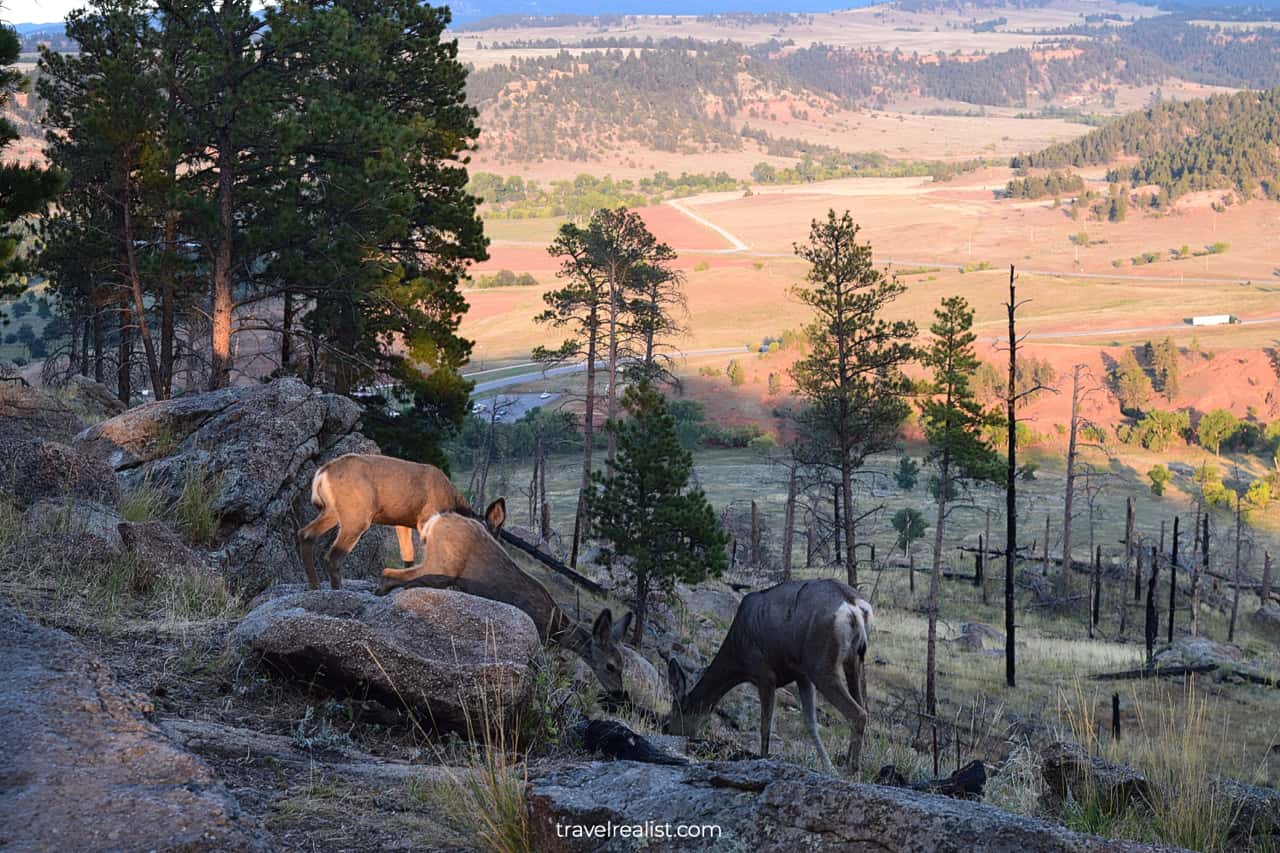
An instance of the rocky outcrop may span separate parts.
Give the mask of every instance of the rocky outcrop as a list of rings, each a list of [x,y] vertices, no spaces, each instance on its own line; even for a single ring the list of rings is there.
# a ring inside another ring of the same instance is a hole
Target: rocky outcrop
[[[571,762],[536,764],[530,768],[526,791],[535,849],[542,851],[627,851],[643,846],[646,850],[737,849],[759,851],[939,851],[1133,851],[1153,849],[1148,846],[1082,835],[1041,821],[1016,816],[986,805],[893,788],[849,782],[776,761],[756,760],[673,767],[625,762]],[[632,833],[637,826],[669,832],[665,838],[651,833],[640,842]],[[677,829],[705,828],[699,837],[674,837]]]
[[[128,407],[104,385],[85,376],[77,374],[69,378],[60,391],[60,395],[70,408],[89,420],[99,420],[112,417],[125,411]]]
[[[123,522],[116,526],[123,547],[135,557],[152,574],[158,576],[167,572],[180,571],[198,572],[208,570],[207,562],[184,542],[182,538],[172,526],[158,521],[142,522]]]
[[[1141,772],[1129,766],[1111,763],[1090,754],[1078,744],[1056,741],[1041,750],[1042,772],[1046,785],[1045,804],[1051,813],[1057,813],[1069,796],[1078,801],[1095,793],[1106,810],[1117,813],[1131,805],[1149,801],[1151,794],[1150,785]]]
[[[0,444],[12,440],[42,439],[52,441],[67,442],[82,429],[83,425],[72,410],[62,402],[39,390],[12,379],[2,379],[0,383]]]
[[[85,430],[75,438],[76,447],[107,462],[116,471],[126,492],[145,484],[163,491],[170,500],[175,500],[192,477],[205,478],[217,492],[212,506],[222,522],[213,550],[233,587],[252,595],[279,580],[291,581],[305,577],[295,544],[296,529],[316,515],[310,504],[310,479],[319,465],[345,452],[378,452],[375,444],[356,432],[360,413],[357,403],[341,396],[323,393],[291,378],[266,384],[233,388],[139,406]],[[373,527],[343,564],[344,577],[370,576],[382,568],[386,530]]]
[[[1177,638],[1174,642],[1159,649],[1153,654],[1152,665],[1157,669],[1176,667],[1223,666],[1232,666],[1243,659],[1243,651],[1235,645],[1218,643],[1202,636],[1186,636]]]
[[[6,721],[0,732],[0,846],[16,850],[139,850],[174,851],[269,850],[256,822],[247,817],[203,762],[175,745],[143,716],[144,701],[115,684],[107,667],[64,632],[39,627],[6,604],[0,604],[0,712]]]
[[[70,499],[85,500],[114,505],[119,501],[120,493],[113,471],[105,464],[64,444],[39,438],[0,439],[0,492],[6,494],[20,507],[24,508],[45,499]]]
[[[26,548],[38,549],[47,554],[59,550],[89,558],[94,555],[108,557],[118,554],[124,547],[118,528],[122,520],[114,508],[91,501],[49,498],[33,504],[24,512],[22,537]]]
[[[365,590],[344,588],[263,596],[232,634],[233,640],[278,669],[310,680],[315,677],[341,692],[365,693],[398,710],[407,704],[425,726],[462,731],[480,724],[484,716],[509,720],[531,697],[536,662],[542,649],[535,625],[526,613],[507,604],[454,591],[414,588],[380,598]]]

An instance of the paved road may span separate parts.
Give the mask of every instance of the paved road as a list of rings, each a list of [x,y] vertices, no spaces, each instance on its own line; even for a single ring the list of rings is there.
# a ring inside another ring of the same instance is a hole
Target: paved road
[[[540,370],[477,383],[472,394],[484,393],[511,386],[536,382],[542,379],[568,375],[586,371],[586,361],[578,363],[549,368],[544,371]],[[739,346],[686,351],[677,353],[677,357],[683,357],[740,353],[746,354],[746,348]],[[597,360],[597,369],[605,369],[608,365],[606,360]]]

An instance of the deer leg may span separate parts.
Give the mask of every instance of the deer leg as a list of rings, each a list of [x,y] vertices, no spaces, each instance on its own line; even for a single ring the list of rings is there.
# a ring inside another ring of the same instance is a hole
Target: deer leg
[[[761,757],[766,759],[769,755],[770,739],[775,696],[775,687],[773,682],[757,684],[760,703],[760,739]]]
[[[319,589],[319,581],[315,565],[315,540],[322,536],[339,523],[338,517],[326,510],[321,512],[316,518],[299,530],[297,537],[299,553],[307,576],[309,589]]]
[[[815,745],[819,757],[826,772],[833,773],[833,767],[829,756],[821,739],[818,727],[816,711],[816,692],[813,683],[803,678],[799,678],[796,682],[798,697],[802,707],[806,727]]]
[[[341,563],[355,546],[369,526],[367,522],[363,526],[353,525],[340,525],[338,535],[326,555],[326,566],[332,589],[337,590],[341,588],[341,576],[340,571]]]
[[[414,564],[413,528],[407,527],[399,526],[395,528],[401,558],[404,566],[408,568]]]
[[[848,759],[850,771],[856,772],[859,768],[862,739],[867,719],[867,712],[864,706],[857,701],[851,693],[842,668],[820,679],[815,679],[816,688],[850,723],[852,730]]]
[[[869,715],[869,704],[866,687],[866,668],[863,658],[859,657],[855,660],[847,661],[844,668],[846,679],[851,695],[862,710],[862,714],[855,720],[851,720],[851,738],[848,755],[849,766],[856,772],[860,763],[861,748],[865,734],[865,728]]]
[[[451,575],[426,574],[422,568],[402,570],[383,569],[383,581],[375,591],[375,595],[381,596],[399,588],[421,587],[443,589],[457,586],[459,579]]]

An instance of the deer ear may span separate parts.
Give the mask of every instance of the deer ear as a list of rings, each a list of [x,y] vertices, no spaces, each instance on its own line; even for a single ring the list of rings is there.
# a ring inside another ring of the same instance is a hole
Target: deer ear
[[[486,526],[496,535],[501,529],[505,521],[506,516],[505,505],[505,498],[500,497],[492,502],[486,510],[485,517]]]
[[[673,697],[678,701],[686,695],[687,689],[687,677],[683,669],[674,657],[668,658],[668,679],[671,689]]]
[[[611,610],[606,607],[597,617],[593,625],[592,632],[593,639],[597,645],[606,646],[612,642],[612,636],[613,620]]]
[[[628,611],[622,619],[615,623],[611,633],[612,638],[620,643],[629,631],[633,622],[634,616],[633,612]]]

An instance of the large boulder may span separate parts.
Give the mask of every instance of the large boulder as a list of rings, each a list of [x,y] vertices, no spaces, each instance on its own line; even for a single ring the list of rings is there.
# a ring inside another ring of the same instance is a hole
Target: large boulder
[[[7,604],[0,604],[0,711],[6,723],[0,730],[0,846],[15,850],[139,850],[174,851],[269,850],[259,827],[247,816],[204,763],[174,744],[143,716],[144,701],[115,684],[107,667],[66,633],[37,626]]]
[[[89,428],[74,439],[77,447],[106,461],[118,474],[125,492],[145,486],[161,489],[169,500],[175,500],[193,476],[207,479],[217,491],[212,506],[222,522],[214,544],[214,554],[224,565],[233,587],[252,595],[279,580],[303,579],[304,573],[296,548],[296,531],[316,514],[309,501],[311,479],[318,466],[346,452],[377,453],[377,445],[357,432],[360,407],[348,398],[318,391],[294,379],[280,379],[268,384],[238,387],[139,406]],[[343,564],[343,576],[359,577],[376,575],[384,564],[386,530],[373,527]]]
[[[119,530],[121,518],[113,507],[86,500],[49,498],[34,503],[24,512],[20,548],[26,550],[38,550],[42,556],[87,565],[95,560],[107,560],[120,553],[124,546]]]
[[[6,494],[20,507],[24,508],[47,498],[86,500],[115,505],[121,494],[113,470],[101,461],[59,442],[37,438],[0,439],[0,493]]]
[[[367,694],[398,710],[406,704],[428,724],[444,730],[466,731],[487,717],[509,721],[530,699],[541,645],[536,627],[529,615],[511,605],[454,591],[420,588],[406,589],[382,598],[362,589],[337,590],[300,591],[263,599],[232,632],[234,643],[256,653],[277,669],[309,679],[318,678],[339,691]]]
[[[60,391],[60,395],[69,407],[89,421],[95,421],[115,416],[125,411],[128,407],[104,385],[85,376],[77,374],[69,378]]]
[[[752,760],[672,767],[628,762],[550,762],[531,766],[525,791],[536,850],[545,851],[626,851],[642,845],[649,850],[856,851],[903,853],[910,851],[1133,851],[1153,849],[1144,845],[1078,834],[1044,822],[1016,816],[987,805],[895,788],[849,782],[778,761]],[[668,834],[649,833],[641,842],[633,833],[645,826],[662,829]]]
[[[17,439],[41,439],[64,442],[68,441],[82,429],[83,425],[72,410],[60,401],[37,389],[11,378],[0,378],[0,442]]]
[[[1243,657],[1243,652],[1238,646],[1219,643],[1202,636],[1186,636],[1177,638],[1174,642],[1155,651],[1152,660],[1153,666],[1158,669],[1172,667],[1231,666],[1239,663]]]

